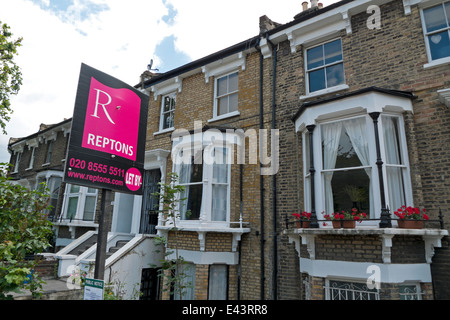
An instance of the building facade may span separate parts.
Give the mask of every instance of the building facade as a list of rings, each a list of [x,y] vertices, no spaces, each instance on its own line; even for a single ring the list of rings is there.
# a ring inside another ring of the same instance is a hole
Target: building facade
[[[324,8],[316,2],[305,3],[293,20],[285,24],[272,21],[266,15],[260,18],[260,33],[254,37],[163,74],[145,73],[138,87],[149,94],[143,197],[115,193],[111,230],[118,234],[128,233],[134,237],[120,256],[125,257],[141,241],[141,235],[158,234],[167,239],[166,252],[178,251],[189,267],[185,273],[191,285],[185,289],[183,299],[332,300],[368,299],[388,300],[409,299],[448,299],[450,278],[448,271],[450,254],[448,232],[450,205],[449,164],[450,78],[450,2],[441,0],[343,0]],[[66,185],[61,180],[70,121],[66,120],[26,138],[10,141],[12,179],[33,188],[41,179],[48,182],[56,209],[55,220],[61,245],[78,236],[77,229],[94,227],[99,194],[88,188]],[[185,187],[174,219],[157,211],[163,207],[154,197],[159,182],[168,183],[172,172],[177,174],[177,183]],[[124,282],[131,273],[153,285],[147,297],[165,299],[177,298],[155,288],[157,269],[132,262],[123,265]],[[422,229],[400,228],[395,211],[402,207],[426,208],[428,217]],[[334,227],[327,215],[352,209],[365,213],[365,218],[353,228]],[[310,226],[297,225],[293,213],[308,212]],[[148,244],[145,255],[156,255],[153,245]]]
[[[50,193],[50,202],[51,208],[47,214],[53,224],[55,235],[52,251],[56,252],[90,230],[95,230],[99,227],[97,222],[100,207],[101,193],[97,189],[67,184],[63,180],[66,154],[71,128],[72,119],[67,119],[59,123],[50,125],[42,124],[38,132],[23,138],[10,138],[8,149],[11,155],[9,176],[11,181],[31,189],[37,188],[41,182],[45,182]]]
[[[224,298],[233,299],[440,299],[448,298],[448,216],[449,206],[448,165],[449,77],[449,1],[348,1],[344,0],[323,8],[313,2],[286,24],[279,24],[264,16],[260,20],[261,35],[143,82],[150,95],[146,166],[164,180],[169,172],[176,172],[186,189],[177,224],[181,240],[178,244],[186,261],[190,262],[193,287],[187,294],[192,299]],[[395,211],[402,206],[425,207],[430,218],[423,229],[415,230],[398,228]],[[353,208],[365,212],[367,217],[353,229],[334,229],[325,215]],[[303,211],[313,214],[313,228],[295,228],[292,213]],[[170,220],[159,219],[156,229],[168,238],[168,248],[175,247]]]

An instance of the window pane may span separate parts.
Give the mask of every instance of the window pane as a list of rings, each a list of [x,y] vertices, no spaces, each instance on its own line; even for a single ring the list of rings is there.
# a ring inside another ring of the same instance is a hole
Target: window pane
[[[164,99],[164,109],[163,107],[164,112],[166,112],[170,110],[171,110],[171,98],[169,96],[165,96]]]
[[[226,221],[227,213],[228,185],[218,185],[214,184],[212,187],[212,211],[211,213],[212,221]]]
[[[324,43],[325,60],[325,64],[329,64],[338,61],[342,60],[342,55],[341,40],[339,39],[325,44]]]
[[[307,69],[309,70],[314,68],[319,67],[324,65],[323,56],[323,46],[319,46],[314,48],[307,50]]]
[[[195,277],[196,269],[195,264],[191,263],[182,264],[182,269],[175,271],[178,272],[182,270],[183,274],[180,276],[181,280],[182,300],[195,300]],[[173,299],[178,301],[180,298],[179,289],[180,288],[176,287],[174,292]],[[178,282],[174,282],[174,285],[177,286],[177,283]]]
[[[214,149],[215,155],[214,153],[213,174],[213,183],[227,183],[228,181],[228,171],[227,154],[227,150],[228,149],[224,148],[215,147]]]
[[[219,79],[218,78],[217,85],[217,95],[220,96],[221,96],[227,93],[228,92],[227,87],[227,77],[223,77]]]
[[[233,94],[229,96],[229,101],[228,112],[238,111],[238,94],[236,93]]]
[[[370,175],[370,169],[359,169],[355,170],[330,172],[323,173],[325,174],[325,180],[331,180],[330,188],[326,186],[325,189],[325,198],[331,200],[326,202],[326,213],[331,213],[343,210],[349,211],[353,208],[359,209],[369,215],[370,213],[370,195],[371,191],[369,173]]]
[[[70,189],[70,193],[78,193],[80,190],[80,186],[76,185],[71,185]]]
[[[309,75],[309,92],[312,92],[326,88],[325,87],[325,71],[324,69],[320,69],[312,72],[309,72],[308,77]]]
[[[78,197],[70,197],[69,200],[68,204],[67,215],[66,214],[67,219],[71,219],[75,218],[76,212],[77,211]]]
[[[182,220],[198,220],[200,216],[201,205],[202,199],[202,190],[203,184],[199,184],[197,185],[189,185],[185,186],[185,190],[180,195],[181,199],[185,199],[180,202],[180,212]]]
[[[228,92],[238,91],[238,73],[234,73],[228,76],[229,80],[229,85]]]
[[[389,164],[399,164],[397,165],[403,164],[401,148],[399,136],[399,127],[398,118],[390,117],[382,117],[383,131],[384,140],[386,157],[386,163]]]
[[[447,27],[447,23],[445,17],[443,8],[442,4],[437,6],[423,10],[426,27],[427,32],[431,32],[437,30]]]
[[[180,184],[185,184],[189,183],[202,182],[203,180],[203,169],[202,158],[197,158],[191,155],[190,159],[190,163],[180,163],[179,180]],[[202,150],[198,150],[196,156],[202,157]],[[187,152],[192,154],[195,150],[186,150],[183,152]],[[187,159],[183,159],[183,161],[185,160]]]
[[[168,113],[164,113],[163,120],[163,129],[170,128],[174,127],[173,126],[174,119],[173,112],[166,112]]]
[[[90,196],[89,196],[85,198],[85,206],[83,214],[83,220],[86,221],[93,221],[94,218],[95,208],[96,197]]]
[[[344,70],[343,63],[341,63],[326,68],[327,78],[327,88],[339,85],[344,83]]]
[[[208,300],[227,300],[227,277],[228,269],[226,265],[210,265],[209,280],[209,291]]]
[[[448,31],[444,31],[430,36],[428,36],[429,45],[432,58],[432,60],[443,58],[450,56],[450,46],[449,33]]]
[[[222,115],[228,113],[228,106],[229,96],[226,96],[219,99],[218,100],[218,115]]]
[[[400,167],[394,167],[386,166],[386,171],[388,188],[389,200],[389,206],[391,213],[400,208],[401,206],[406,205],[405,193],[404,188],[403,171],[404,169]]]

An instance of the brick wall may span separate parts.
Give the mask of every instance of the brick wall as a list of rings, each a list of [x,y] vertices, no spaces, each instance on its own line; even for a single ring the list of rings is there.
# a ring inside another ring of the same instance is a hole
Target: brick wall
[[[345,77],[349,89],[340,93],[351,92],[364,88],[375,86],[397,90],[411,90],[418,97],[413,102],[414,112],[404,114],[413,190],[414,205],[427,207],[432,219],[436,219],[440,207],[444,213],[450,212],[450,187],[449,183],[450,169],[448,157],[450,150],[450,109],[439,101],[436,91],[450,86],[450,77],[447,64],[430,69],[424,69],[423,65],[428,63],[419,9],[413,5],[411,15],[405,15],[402,1],[396,0],[381,6],[381,29],[370,30],[366,26],[367,18],[371,15],[364,12],[351,17],[352,34],[341,32]],[[278,220],[282,221],[293,212],[303,211],[302,144],[300,135],[296,136],[291,119],[301,104],[299,97],[305,93],[303,46],[298,46],[295,53],[290,53],[289,42],[287,41],[278,46],[276,103],[277,107],[277,126],[280,130],[280,168],[278,176]],[[279,274],[279,298],[301,297],[298,282],[289,281],[296,270],[292,267],[297,256],[291,244],[282,236],[280,240],[279,259],[280,263]],[[433,261],[445,264],[441,267],[433,266],[435,280],[442,283],[450,280],[443,270],[449,267],[448,257],[449,249],[437,249]],[[417,247],[407,245],[393,252],[393,259],[397,261],[405,259],[423,262],[422,258],[417,258],[418,251],[423,252],[423,242],[413,242]],[[366,252],[361,252],[361,256],[353,258],[363,262]],[[324,242],[318,242],[322,247],[338,245]],[[334,250],[330,248],[331,255],[324,254],[322,258],[332,258]],[[450,222],[449,215],[444,214],[446,225]],[[339,250],[347,250],[343,242]],[[325,99],[326,94],[315,99]],[[362,239],[364,246],[370,245]],[[442,294],[449,292],[442,288]],[[296,177],[293,172],[300,173]],[[396,237],[395,241],[402,242]],[[290,267],[284,268],[287,263]]]

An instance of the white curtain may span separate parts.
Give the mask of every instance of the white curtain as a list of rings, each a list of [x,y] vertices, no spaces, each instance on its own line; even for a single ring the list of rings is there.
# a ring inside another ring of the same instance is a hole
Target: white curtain
[[[339,144],[342,128],[342,122],[337,122],[321,126],[322,127],[323,159],[323,165],[324,169],[334,169],[335,167]],[[326,213],[330,214],[334,211],[333,198],[333,194],[332,190],[331,181],[333,176],[333,172],[324,172],[325,192],[325,205]]]
[[[227,265],[210,265],[209,280],[209,291],[208,300],[227,300],[227,277],[228,269]]]
[[[405,204],[405,198],[403,184],[402,168],[388,165],[402,165],[399,147],[398,134],[395,125],[399,123],[397,118],[389,117],[386,116],[382,118],[383,122],[383,129],[385,146],[386,162],[386,171],[388,188],[389,202],[389,209],[392,211],[396,210]]]
[[[213,176],[212,183],[212,208],[211,217],[212,221],[226,221],[227,213],[228,185],[228,172],[227,155],[226,148],[215,147],[214,150]]]
[[[368,146],[368,142],[366,132],[366,118],[356,118],[344,121],[344,126],[347,133],[354,149],[360,161],[363,166],[370,166],[369,150]],[[369,183],[370,210],[372,213],[373,204],[372,187],[372,183]],[[365,168],[365,171],[369,178],[369,181],[371,178],[371,168]]]
[[[184,220],[187,218],[186,215],[187,207],[189,196],[189,185],[186,185],[190,183],[191,182],[192,164],[190,163],[186,163],[183,161],[178,165],[179,171],[178,169],[178,174],[179,184],[181,185],[185,185],[185,187],[184,191],[180,193],[180,199],[186,199],[182,201],[180,203],[180,219]],[[192,152],[192,150],[182,150],[180,154],[181,158],[182,157],[184,152]]]

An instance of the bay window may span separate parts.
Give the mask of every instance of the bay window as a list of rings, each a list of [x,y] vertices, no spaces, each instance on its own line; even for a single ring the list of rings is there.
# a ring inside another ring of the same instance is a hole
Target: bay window
[[[230,169],[231,171],[230,158],[230,149],[222,144],[217,144],[199,148],[183,148],[179,151],[178,156],[180,160],[175,169],[179,178],[179,184],[186,188],[180,195],[181,200],[179,209],[181,221],[198,220],[212,222],[229,222]]]
[[[97,198],[97,189],[93,188],[79,186],[77,185],[67,184],[64,205],[65,215],[66,219],[71,220],[94,221]]]
[[[371,211],[370,204],[371,192],[371,170],[365,117],[359,117],[343,121],[338,121],[321,125],[322,143],[323,181],[324,185],[325,211],[331,213],[341,210],[349,210],[356,208],[367,213]]]
[[[304,202],[306,211],[315,211],[318,220],[322,220],[324,215],[343,210],[349,211],[354,208],[366,213],[373,219],[383,219],[382,211],[388,208],[391,213],[403,205],[413,205],[405,129],[402,112],[412,112],[411,95],[377,88],[362,89],[360,94],[353,93],[322,101],[316,101],[304,104],[296,115],[295,120],[297,131],[302,131],[303,151]],[[365,221],[364,224],[376,224],[371,221]]]

